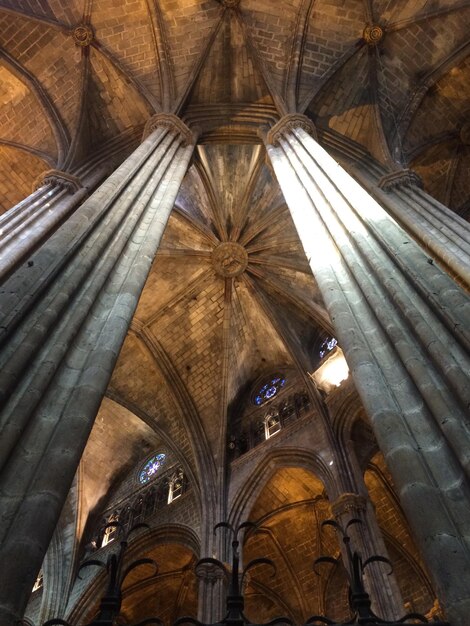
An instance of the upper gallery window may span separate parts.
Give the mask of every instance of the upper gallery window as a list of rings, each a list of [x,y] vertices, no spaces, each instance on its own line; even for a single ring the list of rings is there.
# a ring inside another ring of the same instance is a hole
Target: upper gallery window
[[[42,588],[43,586],[43,570],[41,569],[38,575],[33,587],[32,592],[36,591]]]
[[[259,406],[266,402],[275,396],[279,391],[286,383],[286,378],[280,375],[274,376],[259,389],[253,396],[253,400],[254,404]]]
[[[333,349],[338,343],[335,337],[327,337],[322,343],[320,347],[319,353],[320,359],[321,359]]]
[[[139,473],[139,481],[141,484],[145,484],[154,478],[160,467],[165,463],[166,457],[165,453],[160,453],[151,457],[144,465]]]
[[[178,498],[183,495],[184,479],[184,474],[181,468],[172,475],[169,481],[168,495],[167,502],[169,504]]]

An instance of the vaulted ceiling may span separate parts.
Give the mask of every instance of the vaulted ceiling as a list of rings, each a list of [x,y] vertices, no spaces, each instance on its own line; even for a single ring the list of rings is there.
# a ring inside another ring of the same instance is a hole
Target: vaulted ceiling
[[[0,211],[4,211],[29,194],[38,175],[49,168],[75,170],[88,156],[133,128],[141,128],[154,111],[174,112],[200,129],[200,142],[184,181],[109,388],[108,397],[147,422],[157,438],[139,431],[129,443],[126,466],[137,459],[135,449],[144,438],[150,446],[160,441],[179,450],[195,477],[213,477],[223,450],[228,406],[249,382],[274,369],[296,367],[304,370],[314,362],[313,345],[331,327],[283,198],[267,162],[260,134],[286,112],[306,112],[319,127],[330,128],[363,145],[386,166],[409,161],[423,178],[427,191],[466,217],[470,210],[470,43],[469,39],[470,1],[466,0],[241,0],[237,2],[201,0],[0,0]],[[116,429],[95,429],[90,446],[124,436]],[[109,420],[109,404],[101,410],[103,420]],[[122,466],[109,469],[117,477]]]

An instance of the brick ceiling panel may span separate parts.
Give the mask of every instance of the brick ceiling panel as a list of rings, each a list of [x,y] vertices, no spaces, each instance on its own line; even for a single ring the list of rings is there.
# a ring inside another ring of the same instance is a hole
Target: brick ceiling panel
[[[366,21],[363,5],[352,0],[339,4],[334,0],[323,0],[314,4],[306,27],[304,48],[302,52],[300,81],[299,88],[299,102],[303,102],[304,98],[318,85],[322,84],[325,77],[330,75],[335,65],[341,65],[341,61],[355,51],[361,38]]]
[[[0,8],[3,7],[26,14],[44,18],[54,19],[54,13],[51,7],[49,0],[0,0]]]
[[[0,145],[0,214],[12,207],[26,197],[31,193],[33,181],[43,172],[51,167],[49,164],[30,153],[5,146]]]
[[[268,0],[244,0],[242,4],[242,15],[250,36],[263,63],[269,71],[272,80],[279,93],[283,93],[287,69],[287,60],[291,50],[293,37],[295,37],[297,16],[302,4],[301,0],[287,0],[281,3]]]
[[[210,184],[213,190],[216,207],[221,220],[227,229],[227,235],[230,239],[237,226],[240,231],[242,225],[239,220],[245,220],[245,211],[241,210],[245,208],[247,201],[251,203],[246,196],[249,192],[252,176],[256,174],[260,147],[251,145],[217,144],[210,144],[199,148],[199,154],[209,178]]]
[[[361,143],[367,143],[370,126],[369,112],[373,105],[369,83],[369,62],[367,47],[362,47],[338,72],[334,79],[329,82],[319,93],[310,105],[309,110],[320,125],[329,127]],[[349,83],[348,77],[354,75],[354,84]]]
[[[470,82],[470,58],[466,58],[460,65],[454,67],[428,90],[412,120],[405,139],[405,148],[409,151],[415,149],[425,142],[445,133],[453,133],[457,135],[462,125],[467,121],[469,113],[468,95],[466,89]]]
[[[129,333],[120,352],[119,358],[109,385],[109,395],[131,406],[137,407],[152,420],[160,431],[165,434],[194,470],[194,459],[185,424],[181,417],[181,408],[177,406],[172,389],[166,381],[162,373],[161,365],[152,354],[149,347],[136,337]]]
[[[179,298],[185,299],[189,291],[193,291],[196,286],[195,296],[199,293],[197,287],[204,279],[208,273],[212,273],[210,265],[207,261],[201,260],[196,257],[167,257],[160,253],[157,257],[148,278],[134,317],[145,325],[162,316],[165,311],[171,310]]]
[[[144,124],[151,115],[151,111],[140,95],[118,70],[101,54],[93,50],[91,57],[92,72],[89,81],[87,99],[89,127],[93,145],[99,144],[117,135],[132,126],[138,126]]]
[[[157,615],[166,624],[172,624],[178,617],[189,616],[197,617],[198,595],[198,581],[194,572],[195,558],[189,550],[177,544],[168,544],[164,546],[159,546],[150,552],[145,554],[145,558],[152,558],[161,566],[156,578],[146,583],[139,582],[146,576],[150,576],[153,572],[150,565],[139,568],[129,576],[129,584],[125,584],[121,614],[129,624],[136,624],[147,618]]]
[[[133,3],[131,12],[128,4],[123,0],[117,2],[113,0],[103,0],[93,4],[92,16],[92,22],[97,40],[120,64],[126,73],[144,86],[155,97],[155,103],[160,102],[161,98],[161,93],[159,73],[159,61],[151,16],[149,12],[150,0],[140,0]]]
[[[191,104],[218,103],[247,103],[251,102],[272,104],[272,99],[269,94],[264,80],[257,67],[257,63],[253,60],[241,26],[233,13],[226,13],[224,21],[196,82],[191,98]]]
[[[201,178],[200,170],[193,163],[188,170],[179,191],[176,204],[180,208],[207,231],[214,236],[217,231],[216,227],[214,224],[214,217],[213,212],[207,191]]]
[[[180,299],[164,312],[151,326],[151,330],[165,351],[169,354],[172,362],[191,397],[201,417],[206,434],[213,445],[217,446],[221,423],[214,417],[221,414],[223,325],[224,305],[224,285],[222,279],[209,276],[196,294],[188,293],[188,297]]]
[[[321,522],[330,517],[331,513],[327,500],[323,496],[324,485],[308,471],[298,468],[283,468],[275,473],[268,481],[258,497],[250,514],[250,519],[257,522],[262,526],[260,532],[250,534],[245,543],[244,550],[245,561],[265,555],[275,563],[277,572],[275,578],[271,578],[271,569],[266,566],[258,567],[251,572],[247,603],[247,614],[256,610],[253,594],[267,596],[273,603],[282,605],[284,609],[280,614],[287,614],[298,623],[303,623],[310,615],[320,613],[325,579],[315,575],[312,565],[315,559],[325,554],[336,554],[337,544],[335,537],[324,536],[320,529]],[[252,618],[257,613],[252,612]]]
[[[210,253],[215,244],[206,235],[204,231],[199,229],[200,222],[191,215],[189,220],[183,212],[175,209],[171,215],[165,231],[160,250],[161,253],[169,253],[173,250],[199,251],[206,254]]]
[[[304,272],[285,267],[289,261],[288,257],[284,257],[282,261],[279,258],[279,264],[273,264],[274,257],[270,256],[271,264],[259,267],[260,273],[259,280],[269,285],[274,289],[276,287],[290,295],[296,300],[304,305],[306,309],[310,309],[313,304],[323,308],[324,304],[318,287],[309,269],[308,264],[305,257],[305,268]],[[295,260],[299,266],[298,256]],[[280,266],[283,261],[284,267]]]
[[[35,75],[39,82],[46,91],[53,105],[64,123],[70,137],[72,137],[76,131],[80,109],[83,66],[80,49],[75,45],[71,36],[58,31],[47,47],[34,57],[34,61],[29,61],[26,65]]]
[[[126,473],[130,471],[139,461],[163,444],[154,431],[135,415],[121,405],[107,398],[104,398],[95,421],[90,437],[82,457],[81,469],[83,521],[95,507],[106,508],[106,499]]]
[[[35,94],[31,91],[29,86],[6,68],[1,65],[0,70],[0,139],[12,142],[24,146],[30,147],[47,154],[52,158],[57,158],[57,145],[49,121],[41,107]]]
[[[385,122],[387,131],[392,129],[402,109],[406,104],[418,81],[446,60],[451,54],[468,41],[468,33],[464,25],[470,22],[470,8],[454,11],[435,19],[424,22],[412,23],[396,31],[385,34],[382,54],[378,58],[379,78],[378,78],[381,109]]]
[[[45,58],[46,58],[51,44],[55,39],[57,34],[57,29],[48,24],[33,20],[18,14],[3,13],[0,7],[0,45],[17,61],[31,72],[40,71]]]
[[[63,2],[63,0],[48,0],[49,5],[56,19],[63,23],[67,24],[71,26],[81,23],[85,6],[85,0],[67,0],[67,2]]]
[[[213,0],[184,0],[177,2],[170,0],[160,0],[159,4],[163,15],[165,39],[171,59],[172,72],[177,96],[181,96],[188,86],[197,63],[205,52],[210,38],[221,17],[222,10],[219,4]]]
[[[415,0],[411,3],[407,0],[400,0],[393,2],[389,0],[374,0],[374,8],[378,14],[382,16],[383,20],[389,23],[394,23],[413,19],[417,17],[429,15],[430,9],[435,12],[449,8],[455,7],[455,0],[435,0],[431,3],[427,0]],[[375,9],[375,4],[378,7]]]
[[[247,283],[243,280],[237,280],[234,285],[232,293],[232,310],[230,342],[231,343],[230,356],[231,363],[228,392],[228,400],[232,401],[247,381],[252,381],[259,376],[260,371],[272,372],[292,366],[292,362],[281,339],[273,326],[272,321],[255,298],[251,287],[252,283]]]
[[[445,203],[448,196],[447,190],[447,186],[449,182],[449,176],[453,176],[454,164],[454,160],[458,151],[458,146],[455,141],[454,142],[440,143],[431,146],[425,150],[412,162],[412,166],[421,177],[423,181],[426,191],[440,201]]]

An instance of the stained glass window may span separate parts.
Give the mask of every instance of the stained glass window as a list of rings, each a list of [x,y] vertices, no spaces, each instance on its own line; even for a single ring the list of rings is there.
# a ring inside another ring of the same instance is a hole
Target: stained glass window
[[[154,478],[156,474],[159,469],[165,462],[166,457],[164,453],[159,453],[150,458],[145,464],[139,474],[139,481],[141,484],[145,484]]]
[[[257,406],[261,405],[269,400],[276,395],[279,391],[286,383],[286,379],[279,375],[275,376],[271,379],[258,390],[253,397],[253,401]]]
[[[338,343],[335,337],[327,337],[322,343],[320,347],[319,354],[319,355],[321,359],[328,353],[333,350],[333,349],[337,344]]]

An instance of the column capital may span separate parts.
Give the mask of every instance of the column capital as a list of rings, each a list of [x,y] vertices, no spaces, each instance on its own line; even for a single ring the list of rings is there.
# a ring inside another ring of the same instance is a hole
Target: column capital
[[[354,514],[358,511],[366,511],[367,501],[366,497],[355,493],[347,492],[340,495],[335,501],[331,503],[332,513],[337,517],[346,514]]]
[[[398,170],[385,175],[378,181],[378,186],[386,192],[403,186],[413,186],[423,188],[423,184],[419,174],[408,168],[403,168],[405,169]]]
[[[283,134],[300,127],[301,128],[315,139],[318,139],[316,129],[314,123],[305,115],[294,113],[296,114],[288,114],[282,117],[269,131],[266,136],[266,143],[275,146]]]
[[[51,169],[40,174],[34,181],[32,190],[33,192],[42,186],[48,184],[52,185],[54,187],[58,187],[67,191],[71,194],[73,194],[83,188],[81,180],[77,177],[67,172],[55,169]]]
[[[227,580],[227,575],[222,569],[222,568],[213,563],[201,563],[196,565],[195,571],[197,578],[207,583],[214,583],[219,580]]]
[[[173,114],[169,113],[157,113],[150,117],[145,126],[143,134],[143,141],[156,129],[161,127],[168,128],[181,135],[187,145],[195,144],[197,139],[197,133],[186,125],[180,118]]]

